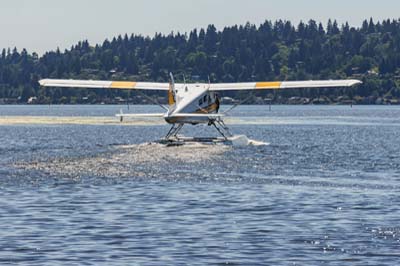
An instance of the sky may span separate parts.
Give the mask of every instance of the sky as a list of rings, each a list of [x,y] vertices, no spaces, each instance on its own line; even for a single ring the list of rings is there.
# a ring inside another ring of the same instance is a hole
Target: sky
[[[219,30],[226,26],[245,24],[247,22],[258,25],[267,20],[274,20],[278,19],[289,20],[296,24],[300,21],[306,21],[313,19],[326,25],[329,18],[336,19],[340,24],[347,21],[353,26],[360,26],[363,20],[372,18],[376,21],[389,18],[394,19],[400,19],[400,0],[394,0],[255,0],[105,0],[1,0],[0,5],[0,48],[17,47],[18,51],[25,47],[30,52],[36,52],[42,54],[46,51],[68,48],[82,40],[88,40],[90,44],[102,43],[106,38],[111,39],[119,34],[132,33],[153,36],[157,32],[168,34],[172,31],[184,33],[196,28],[205,28],[210,24],[214,24]]]

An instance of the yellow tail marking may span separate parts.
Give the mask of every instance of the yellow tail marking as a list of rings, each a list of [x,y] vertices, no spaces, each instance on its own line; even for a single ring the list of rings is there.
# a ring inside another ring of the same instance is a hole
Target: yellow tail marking
[[[136,85],[136,82],[132,82],[118,81],[113,81],[111,84],[110,88],[115,89],[134,89]]]
[[[168,92],[168,102],[170,106],[175,104],[175,101],[174,96],[172,91],[172,87],[170,84],[170,88]]]
[[[280,89],[281,83],[282,82],[257,82],[256,85],[256,89]]]

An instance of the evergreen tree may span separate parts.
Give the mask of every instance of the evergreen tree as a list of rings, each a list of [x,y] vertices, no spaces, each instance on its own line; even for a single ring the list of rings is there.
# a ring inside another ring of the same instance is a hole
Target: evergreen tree
[[[166,35],[157,33],[151,38],[138,35],[121,35],[93,46],[85,39],[64,52],[57,49],[46,53],[40,57],[35,53],[30,54],[25,48],[21,50],[6,48],[2,49],[0,57],[0,98],[20,98],[25,102],[29,97],[36,96],[46,102],[50,100],[54,102],[67,101],[89,95],[94,99],[104,97],[126,96],[126,92],[98,90],[87,92],[86,90],[40,89],[37,82],[41,78],[116,79],[154,81],[168,81],[168,72],[177,73],[177,82],[185,74],[188,80],[207,81],[209,75],[213,82],[226,82],[260,80],[274,80],[355,78],[364,79],[364,84],[358,87],[354,96],[391,97],[399,97],[400,63],[400,20],[385,20],[376,23],[371,19],[364,21],[359,28],[351,27],[347,22],[339,27],[336,20],[329,20],[325,30],[322,24],[312,20],[294,25],[289,21],[266,21],[258,26],[248,23],[244,25],[227,27],[218,31],[213,24],[204,29],[193,29],[189,34],[173,33]],[[284,96],[299,95],[306,97],[315,97],[315,91],[311,90],[285,92]],[[327,91],[325,96],[333,97],[339,93]],[[349,93],[349,90],[340,90],[340,93]],[[325,94],[325,90],[321,90],[321,94]]]

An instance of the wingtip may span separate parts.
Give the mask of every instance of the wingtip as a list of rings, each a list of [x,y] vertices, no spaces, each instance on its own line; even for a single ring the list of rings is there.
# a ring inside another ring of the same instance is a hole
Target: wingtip
[[[46,80],[47,79],[42,79],[38,81],[40,85],[41,86],[45,86]]]
[[[349,80],[348,87],[349,85],[349,87],[358,85],[364,83],[362,81],[354,79],[353,79]]]

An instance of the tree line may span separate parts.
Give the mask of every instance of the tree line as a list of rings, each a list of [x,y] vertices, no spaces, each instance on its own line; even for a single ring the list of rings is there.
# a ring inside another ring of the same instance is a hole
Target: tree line
[[[40,56],[36,53],[30,53],[25,49],[3,49],[0,56],[0,99],[14,100],[20,102],[25,102],[32,97],[37,97],[38,103],[72,103],[85,101],[98,102],[106,99],[135,97],[134,92],[127,91],[52,89],[41,88],[38,83],[38,79],[45,78],[158,81],[167,82],[169,78],[168,73],[172,71],[178,81],[194,82],[199,81],[224,82],[233,82],[286,80],[337,79],[355,78],[363,80],[363,84],[352,90],[337,89],[305,90],[292,90],[266,95],[273,98],[279,97],[285,99],[294,96],[312,98],[319,98],[323,96],[330,99],[343,96],[362,102],[368,102],[380,99],[394,103],[400,98],[400,20],[384,20],[377,23],[370,19],[364,21],[360,27],[352,27],[347,23],[340,25],[335,21],[329,20],[326,26],[313,20],[295,25],[288,21],[266,21],[258,26],[248,23],[244,25],[236,25],[217,30],[213,24],[204,29],[194,29],[188,33],[156,34],[152,37],[137,35],[118,36],[101,44],[91,45],[85,40],[64,51],[57,50],[48,52]],[[238,93],[237,97],[245,96]]]

